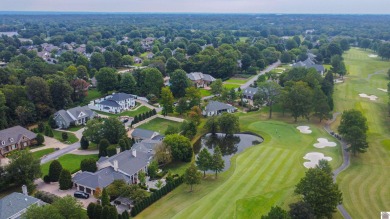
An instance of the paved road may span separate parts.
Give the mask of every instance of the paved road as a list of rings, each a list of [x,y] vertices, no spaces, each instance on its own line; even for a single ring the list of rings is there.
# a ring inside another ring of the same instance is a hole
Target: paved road
[[[343,163],[342,164],[340,167],[333,171],[333,181],[336,182],[336,179],[339,173],[343,171],[349,167],[350,163],[350,154],[346,151],[347,147],[347,143],[344,140],[340,139],[342,140],[338,140],[342,146]],[[341,114],[338,112],[337,112],[333,114],[333,116],[332,120],[328,121],[324,127],[325,130],[330,134],[332,130],[331,131],[330,124],[332,123],[336,120],[337,116]],[[342,205],[338,205],[337,207],[338,209],[345,219],[352,219],[352,218]]]
[[[40,163],[43,164],[47,163],[48,162],[58,158],[59,157],[63,155],[79,148],[81,143],[77,142],[64,148],[54,152],[42,158]]]
[[[264,70],[262,71],[254,77],[246,82],[246,83],[240,86],[241,90],[243,90],[247,88],[256,81],[257,81],[257,80],[259,76],[264,74],[274,69],[280,65],[282,63],[279,60],[278,61],[269,66]]]

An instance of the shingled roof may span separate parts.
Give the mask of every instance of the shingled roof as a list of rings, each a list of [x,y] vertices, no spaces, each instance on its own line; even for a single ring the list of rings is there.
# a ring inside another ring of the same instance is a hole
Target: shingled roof
[[[0,131],[0,148],[15,144],[16,143],[17,143],[24,137],[30,139],[30,140],[36,138],[36,134],[20,126],[16,126],[6,129]]]
[[[19,193],[15,192],[8,195],[6,196],[1,199],[0,200],[0,219],[8,219],[29,207],[30,206],[37,203],[41,202],[39,199]]]

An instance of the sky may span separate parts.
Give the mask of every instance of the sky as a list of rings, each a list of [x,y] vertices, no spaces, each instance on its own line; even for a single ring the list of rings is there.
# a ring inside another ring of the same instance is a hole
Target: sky
[[[205,13],[267,13],[320,14],[390,14],[390,0],[1,0],[0,7],[0,11],[45,11],[78,12],[154,12],[167,13],[172,12],[177,13],[182,12]]]

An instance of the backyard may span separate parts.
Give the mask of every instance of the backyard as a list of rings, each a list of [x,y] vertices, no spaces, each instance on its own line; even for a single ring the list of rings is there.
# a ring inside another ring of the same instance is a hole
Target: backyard
[[[97,161],[97,155],[79,155],[69,154],[65,154],[57,159],[61,164],[63,168],[68,170],[72,173],[74,173],[80,170],[80,164],[83,159],[92,158],[96,158]],[[49,168],[51,162],[49,162],[42,165],[41,166],[42,176],[44,176],[48,174]]]
[[[158,132],[162,134],[164,134],[168,126],[179,127],[181,124],[178,122],[173,121],[161,118],[155,118],[148,122],[137,127],[140,128],[150,130]]]

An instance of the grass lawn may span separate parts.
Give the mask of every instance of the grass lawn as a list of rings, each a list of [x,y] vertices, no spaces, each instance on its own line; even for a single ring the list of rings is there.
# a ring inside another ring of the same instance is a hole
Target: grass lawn
[[[224,82],[223,87],[224,87],[230,90],[233,89],[240,87],[240,84],[225,84]]]
[[[143,124],[140,126],[137,127],[140,128],[149,130],[156,131],[162,134],[164,134],[169,125],[176,127],[180,126],[180,123],[178,122],[173,121],[161,118],[155,118],[147,123]]]
[[[102,97],[105,95],[103,95],[96,89],[90,89],[89,88],[88,93],[87,97],[84,100],[83,102],[87,104],[91,101]]]
[[[200,185],[196,185],[193,193],[189,192],[189,185],[182,185],[155,203],[140,214],[137,218],[257,218],[270,210],[271,206],[279,205],[286,209],[289,203],[296,201],[298,197],[293,194],[295,186],[304,175],[306,169],[303,165],[304,160],[302,157],[309,152],[321,152],[334,159],[330,162],[333,168],[337,167],[342,163],[340,147],[320,149],[314,148],[313,145],[318,137],[327,137],[330,141],[335,140],[325,132],[321,124],[308,123],[314,133],[309,135],[301,134],[295,127],[302,123],[294,124],[289,116],[283,119],[290,122],[261,119],[259,112],[240,114],[241,131],[252,131],[264,137],[265,143],[252,147],[233,157],[231,168],[227,171],[218,175],[217,180],[212,173],[205,178]],[[307,124],[304,120],[302,124]]]
[[[85,127],[82,125],[78,125],[80,126],[74,126],[67,129],[67,131],[75,132]]]
[[[379,90],[376,88],[382,88],[386,89],[389,81],[386,73],[390,66],[390,61],[383,61],[379,58],[371,58],[367,55],[374,53],[371,51],[366,51],[359,49],[353,48],[343,55],[347,69],[349,73],[345,82],[335,86],[334,98],[335,102],[335,111],[340,112],[346,109],[354,108],[362,111],[367,118],[369,128],[368,133],[368,137],[369,147],[366,153],[351,157],[351,166],[337,178],[340,187],[343,194],[343,202],[346,209],[353,218],[376,218],[385,209],[390,209],[390,180],[389,182],[390,174],[389,170],[390,162],[389,156],[390,154],[390,129],[387,104],[388,100],[387,93]],[[360,92],[379,97],[377,101],[371,101],[357,96]],[[373,75],[369,80],[369,75],[377,72],[382,74]],[[334,129],[338,124],[336,122]]]
[[[54,138],[58,140],[59,141],[69,144],[72,144],[79,141],[79,139],[72,133],[67,132],[68,136],[67,142],[63,141],[62,136],[63,131],[62,133],[62,131],[54,130],[53,129]]]
[[[202,97],[204,97],[212,95],[211,91],[210,90],[200,89],[199,90],[200,92]]]
[[[49,154],[55,151],[54,148],[47,148],[49,149],[45,149],[34,152],[32,154],[34,158],[39,159],[45,155]]]
[[[141,106],[135,110],[124,111],[124,112],[117,114],[113,114],[99,111],[95,111],[99,114],[106,115],[112,117],[128,116],[133,117],[140,114],[150,111],[151,109],[145,106]]]
[[[80,155],[66,154],[58,158],[58,160],[61,164],[63,168],[68,170],[72,173],[77,172],[80,168],[80,164],[83,159],[90,158],[94,158],[98,159],[97,156],[98,155]],[[51,162],[41,165],[42,177],[48,174],[49,167]]]
[[[247,79],[233,78],[232,78],[228,80],[223,83],[230,84],[237,84],[241,85],[246,83]]]
[[[246,42],[247,39],[249,39],[249,37],[239,37],[239,40],[242,42]]]

